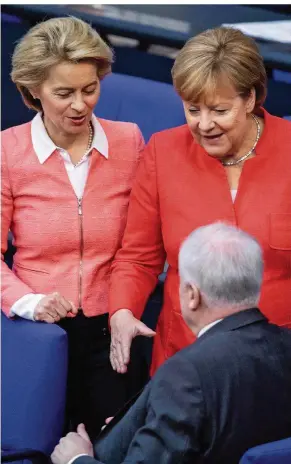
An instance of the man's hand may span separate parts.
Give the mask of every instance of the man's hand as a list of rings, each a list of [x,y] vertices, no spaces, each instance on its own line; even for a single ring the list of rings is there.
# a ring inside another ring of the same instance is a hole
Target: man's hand
[[[59,443],[55,448],[51,456],[52,464],[66,464],[72,459],[76,456],[80,454],[86,454],[94,458],[93,446],[83,424],[78,424],[77,432],[71,432],[61,439]]]
[[[71,312],[76,315],[78,311],[73,303],[68,301],[57,292],[54,292],[43,297],[39,302],[35,309],[34,314],[34,321],[41,321],[49,323],[53,323],[57,322],[61,319],[67,317],[67,312]]]
[[[131,311],[127,309],[120,309],[110,318],[111,334],[111,338],[110,359],[113,369],[119,373],[125,373],[127,370],[127,365],[130,359],[130,349],[133,338],[140,335],[152,338],[156,333],[143,323],[134,317]]]

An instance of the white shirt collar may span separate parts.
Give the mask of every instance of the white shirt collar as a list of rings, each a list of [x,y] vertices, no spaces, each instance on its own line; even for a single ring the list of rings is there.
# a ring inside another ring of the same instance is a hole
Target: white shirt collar
[[[197,337],[198,338],[208,330],[212,327],[224,319],[221,319],[223,318],[219,319],[203,327],[198,334]]]
[[[42,119],[40,111],[33,119],[31,125],[31,134],[33,147],[39,160],[42,165],[56,149],[59,149],[50,138],[46,130]],[[95,148],[102,155],[106,158],[108,158],[108,141],[105,132],[100,123],[93,113],[91,120],[94,130],[94,135],[92,143],[92,148]]]

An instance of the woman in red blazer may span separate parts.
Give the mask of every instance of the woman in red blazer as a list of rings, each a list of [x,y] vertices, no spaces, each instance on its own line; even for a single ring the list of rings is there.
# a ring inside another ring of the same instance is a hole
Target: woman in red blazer
[[[108,285],[111,262],[121,243],[126,221],[129,195],[144,142],[138,127],[134,124],[97,119],[92,113],[100,95],[100,81],[111,69],[112,51],[88,24],[75,18],[57,18],[40,23],[29,31],[16,47],[12,61],[12,79],[18,87],[27,106],[38,111],[32,122],[8,129],[2,133],[2,255],[6,252],[8,232],[11,228],[17,250],[12,271],[2,261],[2,309],[9,317],[18,316],[37,321],[60,324],[68,333],[69,343],[68,418],[74,427],[84,421],[91,436],[96,436],[107,417],[113,415],[135,391],[141,387],[143,374],[137,354],[130,375],[126,378],[113,371],[109,361],[110,337],[108,329]]]
[[[122,247],[117,254],[112,267],[110,301],[110,321],[112,334],[111,361],[115,371],[126,372],[131,341],[137,335],[143,334],[145,329],[139,321],[148,297],[156,285],[157,277],[162,271],[166,259],[169,265],[164,290],[164,304],[159,318],[153,352],[152,373],[169,357],[194,340],[181,315],[179,300],[178,253],[181,242],[193,229],[220,220],[233,224],[255,237],[263,247],[265,266],[260,306],[263,313],[273,322],[291,328],[291,122],[269,115],[262,107],[266,94],[266,75],[262,58],[254,41],[237,30],[222,27],[207,31],[189,40],[177,56],[172,72],[174,85],[183,102],[187,125],[157,133],[151,139],[145,151],[132,191],[127,224]]]

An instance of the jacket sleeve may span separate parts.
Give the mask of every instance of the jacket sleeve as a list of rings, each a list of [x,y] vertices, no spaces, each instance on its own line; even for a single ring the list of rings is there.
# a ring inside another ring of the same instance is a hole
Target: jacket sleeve
[[[10,310],[14,303],[25,295],[30,293],[34,293],[32,289],[19,279],[17,277],[9,268],[4,261],[4,254],[7,249],[8,233],[12,222],[14,205],[13,204],[13,194],[10,181],[5,149],[2,145],[1,172],[1,179],[2,183],[1,194],[1,274],[2,280],[1,303],[2,310],[9,316]]]
[[[198,462],[199,457],[203,456],[202,430],[204,407],[203,397],[199,377],[192,364],[180,358],[178,362],[171,363],[172,367],[166,363],[162,366],[152,380],[151,391],[146,405],[147,411],[144,425],[138,429],[134,435],[130,445],[124,458],[120,460],[115,459],[116,464],[134,464],[138,463],[149,464],[157,463],[164,464],[174,464],[182,462]],[[85,456],[76,459],[75,464],[107,464],[105,455],[101,461]],[[112,462],[115,450],[118,457],[120,451],[114,447],[114,442],[113,447],[112,455],[107,462]],[[125,415],[122,424],[124,429],[127,425]],[[179,379],[179,383],[172,382],[173,376]]]
[[[137,124],[134,124],[134,128],[136,144],[137,148],[138,158],[140,158],[141,154],[143,151],[145,146],[145,142],[143,136],[139,127]]]
[[[121,249],[116,254],[111,270],[110,293],[110,307],[109,311],[111,316],[118,310],[122,308],[130,309],[137,318],[141,317],[148,298],[155,287],[158,275],[162,272],[165,261],[165,252],[162,238],[157,179],[157,174],[155,154],[155,140],[153,136],[142,154],[142,158],[137,171],[130,198],[127,222]]]

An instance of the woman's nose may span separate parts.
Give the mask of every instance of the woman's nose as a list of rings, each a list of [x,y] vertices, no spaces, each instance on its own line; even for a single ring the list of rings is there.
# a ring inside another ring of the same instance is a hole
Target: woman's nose
[[[210,115],[203,115],[205,116],[201,116],[198,125],[200,130],[204,132],[211,130],[215,125],[215,124]]]
[[[86,106],[82,96],[74,98],[74,99],[70,107],[78,112],[82,112]]]

